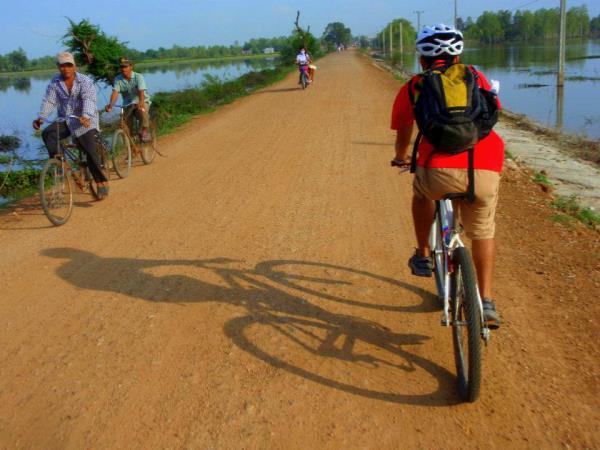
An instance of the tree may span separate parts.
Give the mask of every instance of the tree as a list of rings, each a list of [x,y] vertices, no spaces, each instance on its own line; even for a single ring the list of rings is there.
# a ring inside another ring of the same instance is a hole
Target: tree
[[[590,32],[596,36],[600,36],[600,15],[597,16],[590,21]]]
[[[322,36],[322,40],[327,44],[328,48],[334,47],[341,44],[346,46],[350,44],[352,40],[352,34],[350,28],[346,27],[343,23],[339,22],[334,22],[328,24],[325,29]]]
[[[291,64],[294,60],[297,53],[301,47],[305,47],[314,58],[321,54],[320,44],[316,37],[310,33],[310,26],[305,30],[299,26],[300,11],[298,11],[295,23],[294,22],[295,28],[291,35],[287,40],[280,52],[283,64]]]
[[[78,64],[85,65],[89,73],[98,81],[102,81],[111,84],[118,71],[118,59],[126,55],[126,44],[120,41],[115,37],[108,36],[100,30],[99,26],[93,25],[87,20],[83,20],[77,23],[68,18],[70,25],[68,31],[63,38],[63,42],[74,55]]]
[[[24,50],[19,47],[18,49],[11,52],[6,55],[8,62],[11,71],[16,71],[25,70],[28,65],[28,59]]]

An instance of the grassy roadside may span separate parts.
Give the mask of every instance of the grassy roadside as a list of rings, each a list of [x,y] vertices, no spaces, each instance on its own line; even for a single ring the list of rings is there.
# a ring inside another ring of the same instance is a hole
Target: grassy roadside
[[[144,60],[136,63],[137,67],[175,64],[184,63],[197,63],[226,62],[246,60],[257,60],[269,58],[278,57],[280,53],[275,53],[271,54],[249,55],[241,55],[226,57],[200,58],[171,58]],[[0,77],[10,78],[27,76],[32,75],[52,73],[56,72],[56,68],[45,68],[43,69],[36,69],[11,72],[0,72]]]
[[[200,88],[193,88],[167,93],[158,93],[153,96],[153,103],[158,119],[160,135],[167,134],[188,121],[195,115],[211,112],[220,106],[231,102],[238,98],[248,95],[257,90],[281,80],[293,69],[288,67],[277,67],[277,68],[247,73],[234,80],[223,82],[213,77],[207,77],[206,81]]]

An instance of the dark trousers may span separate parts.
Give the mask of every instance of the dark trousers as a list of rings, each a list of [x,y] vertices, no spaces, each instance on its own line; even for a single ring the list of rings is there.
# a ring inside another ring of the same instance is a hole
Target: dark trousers
[[[79,145],[85,152],[87,156],[87,160],[90,171],[93,177],[96,182],[106,182],[107,180],[101,169],[101,162],[96,149],[97,130],[94,129],[87,132],[76,139]],[[59,141],[72,135],[65,122],[54,122],[43,130],[42,135],[43,140],[48,150],[50,157],[54,157],[58,151]]]

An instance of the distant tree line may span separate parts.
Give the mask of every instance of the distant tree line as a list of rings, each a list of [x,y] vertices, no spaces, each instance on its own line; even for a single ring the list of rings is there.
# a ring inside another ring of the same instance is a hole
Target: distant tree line
[[[0,72],[7,72],[29,70],[44,68],[53,67],[55,63],[54,57],[48,56],[44,56],[39,58],[29,59],[26,55],[25,51],[21,48],[17,49],[4,55],[0,55]]]
[[[512,41],[526,41],[557,38],[559,34],[560,16],[559,8],[543,8],[532,12],[527,10],[523,11],[518,10],[513,14],[510,10],[486,11],[475,20],[470,17],[465,20],[457,18],[457,27],[463,31],[466,39],[476,40],[482,43],[491,44]],[[567,10],[566,31],[567,37],[600,37],[600,16],[590,19],[586,5],[578,7],[573,7]]]
[[[275,52],[279,52],[287,43],[290,37],[276,37],[272,38],[265,38],[251,39],[242,46],[237,42],[229,46],[220,45],[208,46],[196,46],[186,47],[174,45],[170,48],[159,47],[158,49],[149,49],[145,51],[141,51],[123,46],[123,54],[137,62],[158,59],[205,58],[216,58],[236,56],[247,54],[261,54],[265,48],[273,48]],[[20,48],[9,53],[0,56],[0,72],[9,72],[42,69],[50,69],[55,67],[55,56],[46,56],[29,59],[24,49]],[[77,26],[82,24],[70,24]]]

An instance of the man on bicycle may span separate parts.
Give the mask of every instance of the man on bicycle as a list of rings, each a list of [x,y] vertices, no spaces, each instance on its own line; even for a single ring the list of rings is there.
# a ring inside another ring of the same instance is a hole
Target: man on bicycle
[[[110,112],[118,97],[120,92],[122,96],[124,105],[128,105],[126,112],[130,115],[135,108],[135,113],[141,125],[141,137],[143,142],[150,141],[150,136],[148,131],[150,124],[149,117],[150,97],[147,93],[146,83],[144,77],[139,73],[133,71],[133,62],[126,58],[119,59],[121,74],[116,77],[114,81],[113,88],[109,104],[105,106],[105,111]],[[130,121],[130,130],[133,131]]]
[[[473,150],[474,184],[475,202],[460,201],[458,207],[460,220],[468,236],[472,241],[472,252],[477,274],[479,290],[483,301],[483,314],[490,328],[498,328],[500,321],[492,297],[492,282],[495,253],[495,213],[498,197],[499,184],[504,158],[504,142],[492,130],[489,135],[475,144]],[[467,151],[451,155],[436,150],[424,137],[418,147],[418,158],[413,187],[412,212],[417,242],[417,247],[408,264],[414,276],[432,277],[433,262],[429,245],[429,235],[435,212],[435,201],[450,193],[461,193],[467,191],[468,179],[467,169],[469,164]],[[441,24],[433,27],[425,27],[418,33],[416,47],[420,55],[420,63],[424,70],[447,67],[458,62],[463,49],[463,37],[461,32],[451,27]],[[421,75],[416,75],[400,89],[393,106],[391,128],[397,131],[394,165],[407,167],[411,164],[407,159],[415,121],[414,110],[415,86],[418,90]],[[489,82],[480,72],[476,72],[478,85],[485,90],[491,90]]]
[[[96,141],[99,130],[99,122],[96,92],[92,78],[77,72],[73,54],[66,52],[57,54],[57,64],[60,74],[54,77],[49,84],[37,118],[33,123],[34,129],[39,130],[43,122],[58,108],[58,117],[67,118],[67,121],[56,122],[45,128],[41,135],[51,158],[56,154],[60,140],[73,135],[86,153],[91,174],[98,185],[98,192],[100,199],[108,196],[108,187],[107,180],[101,169],[101,162],[96,149]],[[78,119],[68,117],[72,115],[78,117]]]
[[[309,65],[311,64],[312,60],[309,53],[307,52],[306,47],[302,46],[299,50],[299,52],[296,57],[296,63],[299,67],[300,74],[299,83],[297,84],[301,84],[302,80],[302,71],[306,71],[307,75],[309,75]],[[310,83],[311,81],[309,78],[308,82]]]

